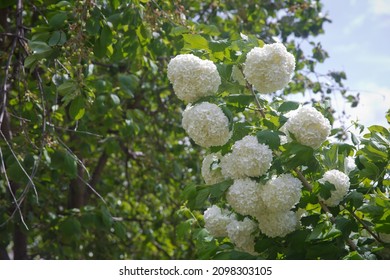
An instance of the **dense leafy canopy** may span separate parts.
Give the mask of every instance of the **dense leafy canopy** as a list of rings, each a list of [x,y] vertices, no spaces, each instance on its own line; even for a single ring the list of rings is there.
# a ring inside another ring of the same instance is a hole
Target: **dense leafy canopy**
[[[248,1],[228,0],[224,1],[84,0],[54,1],[7,0],[0,3],[0,93],[1,152],[0,207],[0,258],[89,259],[247,258],[252,256],[235,251],[227,239],[212,239],[203,227],[202,212],[210,203],[218,201],[233,182],[227,181],[211,186],[202,185],[200,166],[203,151],[188,138],[181,127],[181,115],[184,105],[173,93],[166,74],[167,63],[178,53],[190,53],[216,62],[222,81],[215,103],[223,97],[226,112],[246,114],[246,123],[232,122],[234,135],[225,147],[215,149],[226,153],[234,141],[252,133],[282,155],[271,166],[275,173],[295,169],[311,183],[313,191],[305,190],[299,205],[310,213],[301,221],[305,227],[283,238],[260,237],[255,245],[262,258],[338,259],[343,258],[388,258],[388,248],[380,239],[377,233],[390,233],[388,187],[390,154],[389,129],[373,125],[363,137],[352,135],[353,145],[336,142],[317,150],[292,142],[281,146],[278,129],[287,121],[283,114],[297,108],[299,104],[284,100],[284,95],[311,92],[320,98],[313,104],[333,123],[334,117],[330,99],[333,92],[341,92],[355,107],[358,99],[346,92],[343,83],[345,72],[329,72],[324,79],[318,77],[315,67],[329,56],[313,38],[323,32],[323,23],[330,20],[321,13],[322,4],[318,1]],[[273,42],[275,38],[279,39],[296,58],[296,71],[289,86],[273,95],[271,100],[258,99],[264,115],[260,118],[254,99],[245,83],[231,79],[233,66],[243,63],[247,52],[254,47]],[[317,183],[324,170],[343,167],[346,156],[354,156],[358,168],[350,174],[352,189],[341,206],[329,209],[334,218],[330,219],[318,202],[317,193],[325,197],[328,191]],[[335,139],[344,140],[347,134],[342,127],[332,130]],[[311,48],[304,52],[304,44]],[[301,171],[302,164],[309,167]]]

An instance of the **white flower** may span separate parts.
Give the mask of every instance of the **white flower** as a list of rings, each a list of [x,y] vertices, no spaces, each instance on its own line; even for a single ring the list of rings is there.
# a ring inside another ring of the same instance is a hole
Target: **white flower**
[[[205,228],[206,228],[212,236],[217,237],[223,237],[227,236],[227,225],[233,221],[234,219],[235,221],[235,216],[227,210],[226,209],[222,209],[215,205],[209,207],[204,213]]]
[[[311,147],[315,149],[320,147],[330,134],[331,127],[328,119],[327,119],[318,111],[312,107],[301,107],[300,109],[296,110],[292,116],[288,120],[285,125],[288,132],[293,134],[298,142],[304,145]]]
[[[228,190],[226,195],[226,199],[229,204],[236,212],[242,215],[250,215],[254,216],[258,213],[264,211],[264,205],[262,200],[260,196],[260,185],[255,181],[248,178],[243,179],[239,179],[235,180]]]
[[[203,60],[191,54],[183,54],[175,56],[169,63],[167,75],[173,86],[174,91],[178,98],[189,103],[194,102],[203,97],[212,95],[216,93],[221,82],[221,79],[216,67],[212,61],[207,60]]]
[[[295,59],[293,55],[287,51],[284,45],[280,43],[271,44],[265,45],[261,48],[257,47],[253,48],[247,55],[243,72],[248,82],[254,86],[259,93],[271,93],[284,88],[289,82],[295,67]]]
[[[283,174],[278,177],[276,177],[268,181],[261,189],[261,197],[265,205],[270,212],[274,212],[287,211],[291,209],[294,205],[298,203],[301,197],[301,193],[302,185],[299,179],[295,178],[290,174]]]
[[[254,243],[255,245],[254,238],[255,238],[253,234],[256,231],[257,225],[255,222],[246,217],[243,221],[234,220],[229,223],[227,227],[228,236],[232,242],[238,250],[243,251],[255,255],[256,253],[254,249]]]
[[[271,238],[278,237],[283,237],[292,232],[296,230],[299,224],[298,217],[294,212],[290,211],[281,211],[283,212],[263,213],[256,216],[258,221],[261,232]]]
[[[221,160],[222,173],[225,177],[229,177],[234,179],[248,177],[257,177],[265,174],[268,170],[271,165],[272,159],[272,151],[267,145],[259,143],[256,137],[248,135],[243,138],[235,143],[232,148],[232,152],[224,156]]]
[[[335,186],[335,190],[331,190],[331,196],[327,199],[325,200],[320,197],[321,200],[327,205],[332,207],[337,206],[348,192],[350,185],[349,177],[345,174],[344,173],[337,170],[328,170],[319,181],[321,184],[325,184],[325,182],[329,182]]]
[[[222,157],[221,153],[211,153],[204,158],[202,163],[201,172],[203,178],[206,184],[209,185],[215,184],[223,181],[224,180],[224,176],[222,174],[221,169],[219,165],[220,160]]]
[[[182,126],[190,137],[199,145],[206,148],[213,146],[220,146],[225,144],[230,139],[231,135],[229,128],[229,121],[227,117],[217,105],[205,102],[192,106],[188,106],[183,113]]]
[[[346,157],[344,161],[344,173],[347,174],[348,174],[356,168],[358,166],[356,166],[354,158],[349,156],[350,157]]]
[[[379,233],[379,236],[382,241],[386,243],[390,243],[390,234],[384,233]]]

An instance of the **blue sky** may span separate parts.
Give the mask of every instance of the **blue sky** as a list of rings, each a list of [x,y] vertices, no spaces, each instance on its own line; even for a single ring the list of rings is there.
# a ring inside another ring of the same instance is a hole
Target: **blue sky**
[[[361,104],[355,109],[350,109],[342,103],[341,99],[337,99],[336,109],[345,109],[350,116],[350,120],[357,120],[366,126],[377,124],[388,127],[385,117],[385,113],[390,107],[390,0],[323,0],[324,5],[323,10],[333,22],[324,24],[325,34],[317,37],[316,41],[319,41],[330,56],[318,70],[325,73],[331,70],[342,70],[346,72],[347,78],[345,84],[349,89],[360,92]]]

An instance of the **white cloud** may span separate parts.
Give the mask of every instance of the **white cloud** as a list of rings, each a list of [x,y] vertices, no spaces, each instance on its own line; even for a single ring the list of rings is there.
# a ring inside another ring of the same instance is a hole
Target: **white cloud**
[[[343,29],[343,33],[346,34],[350,34],[357,28],[358,28],[364,24],[368,16],[366,15],[368,14],[362,14],[356,17],[346,25]]]
[[[358,120],[362,124],[366,126],[374,125],[378,125],[387,126],[387,122],[385,117],[386,113],[390,108],[390,88],[381,86],[371,82],[366,82],[362,81],[356,85],[359,90],[361,90],[360,95],[360,102],[357,108],[347,109],[347,113],[351,116],[351,120]]]
[[[371,12],[377,15],[390,15],[390,1],[386,0],[369,0],[371,1],[366,1],[369,3]]]

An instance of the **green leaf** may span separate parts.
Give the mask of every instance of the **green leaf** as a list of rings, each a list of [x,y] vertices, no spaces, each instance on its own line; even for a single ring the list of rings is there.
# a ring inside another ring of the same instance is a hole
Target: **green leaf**
[[[319,188],[318,193],[321,197],[322,198],[326,200],[327,199],[331,197],[331,192],[335,190],[336,189],[334,185],[335,184],[330,183],[326,181],[325,183],[321,184],[319,184]]]
[[[77,84],[72,80],[68,80],[63,83],[57,88],[59,94],[64,96],[70,94],[74,93],[77,87]]]
[[[101,33],[100,38],[100,42],[102,47],[105,48],[112,43],[112,33],[111,29],[107,26],[104,26]]]
[[[110,97],[114,105],[120,105],[120,98],[115,94],[110,94]]]
[[[48,23],[52,28],[57,29],[63,26],[65,22],[67,19],[67,13],[65,12],[60,11],[50,18]]]
[[[118,77],[120,87],[123,92],[130,97],[134,97],[133,91],[137,88],[139,84],[139,80],[138,77],[132,74],[129,75],[125,74],[120,74]]]
[[[77,163],[75,158],[67,152],[57,150],[51,155],[51,159],[52,167],[53,168],[62,172],[65,172],[69,177],[73,179],[73,178],[77,177]]]
[[[242,122],[244,123],[238,122],[234,122],[233,127],[233,134],[231,140],[234,142],[240,140],[250,133],[253,129],[251,125],[247,122]]]
[[[331,240],[342,235],[342,232],[335,227],[335,225],[330,226],[330,227],[325,223],[321,223],[314,228],[311,234],[307,237],[307,241],[316,241],[320,240],[323,241],[327,240]]]
[[[39,54],[48,53],[52,51],[51,47],[44,42],[40,41],[31,41],[30,40],[29,45],[32,50],[34,54]]]
[[[215,199],[219,199],[225,192],[233,183],[233,180],[229,180],[231,179],[212,185],[209,186],[209,188],[210,196]]]
[[[34,69],[39,60],[39,56],[35,55],[37,54],[33,54],[29,56],[25,59],[24,63],[24,67],[33,69],[33,67]]]
[[[78,95],[70,104],[69,111],[70,117],[74,120],[79,120],[84,116],[85,112],[85,102],[82,96]]]
[[[224,40],[210,41],[208,44],[211,51],[215,53],[216,52],[221,52],[226,51],[224,50],[230,46],[230,42],[226,39],[222,39]]]
[[[55,31],[50,38],[48,43],[50,47],[51,46],[59,45],[59,46],[63,45],[66,41],[67,40],[66,35],[63,31]]]
[[[258,142],[261,143],[268,145],[271,149],[276,150],[279,148],[280,144],[280,137],[279,137],[281,133],[276,131],[270,130],[268,130],[258,131],[257,136]]]
[[[294,110],[299,109],[297,108],[301,105],[300,104],[299,102],[289,101],[285,101],[279,106],[278,111],[278,112],[285,113]]]
[[[188,32],[190,31],[185,27],[183,26],[178,26],[173,28],[172,29],[170,33],[171,36],[178,36]]]
[[[209,50],[209,44],[207,40],[205,38],[198,34],[184,34],[182,35],[185,43],[184,47],[186,48],[200,50]]]
[[[345,197],[345,202],[351,207],[355,208],[356,209],[362,206],[363,205],[364,195],[361,193],[355,190],[351,192]]]

